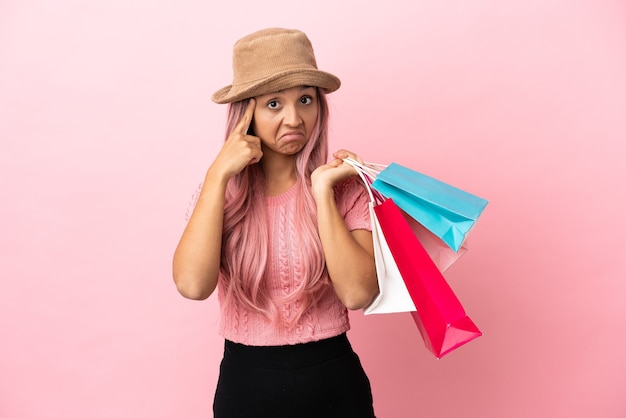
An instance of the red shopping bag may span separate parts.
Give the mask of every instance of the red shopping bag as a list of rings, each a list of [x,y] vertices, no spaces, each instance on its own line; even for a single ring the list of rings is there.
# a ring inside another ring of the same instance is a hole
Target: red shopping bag
[[[411,297],[418,312],[411,312],[422,337],[428,349],[432,351],[436,357],[440,358],[458,347],[482,335],[482,333],[467,315],[462,305],[441,273],[415,235],[401,211],[395,204],[391,198],[374,207],[382,231]]]

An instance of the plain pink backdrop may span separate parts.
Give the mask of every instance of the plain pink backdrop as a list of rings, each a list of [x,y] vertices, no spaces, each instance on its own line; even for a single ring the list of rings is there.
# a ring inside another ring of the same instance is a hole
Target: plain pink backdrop
[[[485,335],[438,361],[425,348],[408,314],[365,317],[353,312],[351,338],[372,381],[377,413],[381,418],[430,417],[522,418],[531,417],[626,417],[625,303],[626,167],[626,7],[623,1],[593,0],[471,1],[371,1],[261,2],[151,1],[5,0],[0,5],[0,416],[4,418],[124,418],[209,417],[221,353],[216,301],[192,302],[178,296],[171,280],[171,256],[181,232],[189,199],[222,142],[225,108],[209,101],[211,93],[231,81],[231,45],[244,34],[270,25],[304,29],[313,41],[320,67],[341,77],[344,86],[332,96],[332,147],[354,149],[366,160],[382,163],[397,161],[487,198],[491,202],[472,236],[469,253],[447,272],[448,281]]]

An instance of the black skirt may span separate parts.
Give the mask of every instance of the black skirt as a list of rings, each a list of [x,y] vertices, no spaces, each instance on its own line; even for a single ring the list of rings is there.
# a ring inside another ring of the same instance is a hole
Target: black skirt
[[[249,346],[226,341],[213,407],[215,418],[334,418],[374,418],[373,403],[370,383],[357,356],[344,333],[336,337],[310,343],[281,346]]]

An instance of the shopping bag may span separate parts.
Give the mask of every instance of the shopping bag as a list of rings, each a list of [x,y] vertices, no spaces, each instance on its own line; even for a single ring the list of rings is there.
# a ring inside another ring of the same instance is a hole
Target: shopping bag
[[[444,277],[413,233],[401,211],[395,204],[393,199],[388,199],[373,208],[384,236],[417,311],[411,313],[427,348],[432,351],[435,356],[439,358],[483,334],[467,315],[463,307]]]
[[[438,269],[443,273],[468,251],[468,244],[466,239],[457,252],[455,251],[442,241],[441,239],[431,232],[405,212],[401,211],[403,215],[417,239],[422,245]]]
[[[462,256],[466,253],[468,248],[465,240],[460,248],[456,251],[451,248],[440,238],[435,235],[405,212],[403,211],[406,219],[414,233],[440,271],[444,272]],[[378,174],[388,166],[384,165],[371,163],[362,163],[347,157],[344,161],[353,166],[369,190],[372,203],[376,204],[372,195],[376,196],[376,201],[381,202],[385,200],[383,196],[375,190],[372,189],[372,184],[375,180]]]
[[[410,169],[395,163],[391,163],[377,174],[371,186],[387,198],[392,198],[396,205],[441,239],[453,250],[458,251],[488,202],[484,199],[426,175]]]
[[[405,282],[400,273],[382,232],[374,208],[378,204],[382,202],[383,198],[375,191],[371,190],[371,181],[355,160],[348,160],[347,163],[352,165],[357,171],[362,180],[370,198],[369,206],[375,262],[378,281],[379,293],[372,303],[363,310],[364,315],[416,311],[415,306],[407,289]]]
[[[379,293],[372,303],[363,310],[364,315],[415,311],[416,307],[409,293],[405,282],[400,273],[393,256],[386,241],[376,214],[373,203],[370,203],[370,217],[372,224],[372,235],[374,246],[374,255],[379,288]]]

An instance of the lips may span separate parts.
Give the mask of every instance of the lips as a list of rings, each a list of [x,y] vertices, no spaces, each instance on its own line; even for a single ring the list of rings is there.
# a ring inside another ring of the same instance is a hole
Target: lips
[[[303,132],[299,131],[289,131],[280,136],[279,140],[282,141],[286,141],[303,140],[305,137]]]

